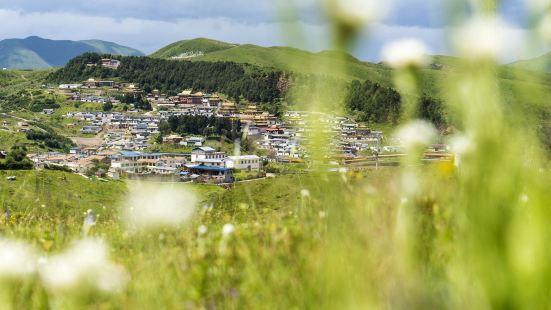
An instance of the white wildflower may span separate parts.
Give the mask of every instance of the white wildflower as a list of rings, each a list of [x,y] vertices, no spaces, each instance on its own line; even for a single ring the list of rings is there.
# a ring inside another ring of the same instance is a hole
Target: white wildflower
[[[212,210],[213,206],[213,203],[206,203],[208,204],[204,204],[203,207],[202,211],[203,213],[208,212],[211,210]]]
[[[194,192],[185,188],[179,187],[180,188],[152,185],[134,185],[130,189],[125,206],[124,218],[129,226],[141,229],[154,229],[166,227],[176,227],[180,226],[190,219],[194,213],[198,200]]]
[[[127,276],[122,267],[117,266],[109,261],[107,248],[101,240],[95,239],[84,239],[76,243],[65,252],[59,255],[52,257],[40,267],[39,273],[42,280],[48,289],[57,292],[70,290],[84,287],[95,290],[107,293],[118,291],[124,287],[127,281]]]
[[[482,16],[478,16],[469,21],[459,30],[455,34],[453,38],[453,42],[456,49],[462,56],[472,59],[490,59],[494,60],[500,56],[505,49],[505,45],[507,38],[506,30],[508,26],[498,17]]]
[[[46,256],[42,256],[37,259],[37,265],[40,266],[46,264],[48,262],[48,258]]]
[[[371,0],[326,0],[326,8],[330,14],[347,23],[353,24],[358,26],[375,22],[384,18],[387,14],[390,8],[389,3],[391,1]]]
[[[0,239],[0,279],[19,279],[24,278],[32,274],[36,268],[36,252],[32,247],[23,242],[14,240],[4,239]]]
[[[239,203],[238,205],[239,209],[243,210],[247,210],[249,209],[249,205],[245,203]]]
[[[526,203],[530,200],[529,199],[528,195],[524,194],[522,194],[519,199],[521,201],[519,202]]]
[[[431,60],[428,49],[424,43],[416,39],[411,38],[407,38],[394,41],[387,44],[383,47],[382,54],[383,61],[393,68],[400,69],[425,66],[429,64]]]
[[[454,135],[450,140],[451,151],[455,154],[463,155],[473,150],[474,146],[471,138],[467,136],[463,135]]]
[[[222,231],[223,236],[228,236],[232,234],[235,230],[235,228],[233,224],[229,223],[223,226]]]
[[[205,235],[208,231],[208,230],[207,226],[203,225],[200,225],[198,228],[198,233],[200,236]]]
[[[398,137],[404,146],[408,149],[412,149],[421,146],[425,146],[432,142],[436,136],[437,132],[433,125],[425,121],[419,120],[415,120],[401,127],[398,132]]]
[[[300,193],[302,198],[306,198],[310,197],[310,191],[307,189],[302,189]]]
[[[324,211],[320,211],[318,215],[319,215],[319,218],[324,219],[327,215],[328,214]]]
[[[450,143],[451,149],[454,155],[454,164],[457,168],[461,165],[462,161],[462,156],[468,153],[473,151],[474,148],[472,140],[470,137],[462,135],[456,135],[450,139]]]

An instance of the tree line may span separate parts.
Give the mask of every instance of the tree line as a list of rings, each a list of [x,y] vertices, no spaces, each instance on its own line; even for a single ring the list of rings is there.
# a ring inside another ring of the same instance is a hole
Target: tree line
[[[170,116],[167,121],[163,121],[159,126],[159,129],[162,135],[167,135],[173,132],[182,135],[190,134],[197,135],[212,136],[216,135],[228,138],[232,141],[240,137],[241,131],[241,125],[240,120],[228,118],[210,117],[199,115],[183,115],[179,116]]]
[[[51,128],[43,124],[37,123],[32,124],[44,130],[42,131],[33,129],[26,132],[26,136],[28,140],[34,141],[42,144],[46,147],[53,149],[61,150],[65,152],[68,152],[70,148],[74,146],[74,143],[68,138],[64,136],[58,134]]]
[[[27,157],[27,151],[25,147],[18,145],[14,145],[9,152],[4,160],[0,160],[0,170],[29,170],[33,169],[34,165]]]
[[[388,87],[369,81],[362,82],[355,80],[349,85],[345,99],[345,106],[348,111],[356,116],[357,121],[373,123],[389,123],[396,124],[400,121],[400,117],[402,112],[402,97],[395,89]],[[438,128],[447,125],[443,101],[423,93],[418,99],[417,117],[431,122]]]

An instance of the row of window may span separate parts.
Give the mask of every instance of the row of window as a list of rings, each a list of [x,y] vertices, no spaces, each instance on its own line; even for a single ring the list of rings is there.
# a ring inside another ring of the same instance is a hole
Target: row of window
[[[205,155],[205,158],[208,159],[218,159],[225,158],[225,155],[223,154],[217,154],[213,155]]]
[[[239,164],[257,164],[258,162],[258,160],[240,160],[236,163]]]

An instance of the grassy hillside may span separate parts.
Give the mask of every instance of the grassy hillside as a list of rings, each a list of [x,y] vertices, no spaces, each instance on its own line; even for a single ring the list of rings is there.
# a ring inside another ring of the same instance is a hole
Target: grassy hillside
[[[191,59],[194,61],[230,61],[240,63],[246,63],[262,67],[274,68],[280,70],[305,74],[326,75],[341,78],[348,80],[357,79],[364,80],[368,79],[379,82],[387,82],[388,78],[387,69],[381,66],[364,64],[350,55],[329,52],[313,53],[290,47],[264,47],[253,45],[242,45],[233,48],[214,52],[198,57]],[[336,73],[338,71],[332,68],[342,68],[346,68],[346,74]]]
[[[225,62],[233,62],[247,64],[284,71],[305,74],[319,75],[335,77],[346,80],[369,80],[389,87],[393,87],[392,70],[383,64],[377,64],[361,61],[348,54],[326,51],[318,53],[314,53],[290,47],[265,47],[254,45],[238,45],[204,39],[196,39],[177,42],[166,47],[153,54],[152,57],[164,58],[168,59],[183,52],[196,51],[203,51],[204,55],[187,59],[192,61]],[[441,85],[454,80],[456,71],[463,66],[463,61],[457,57],[435,55],[431,65],[422,71],[423,77],[420,87],[422,91],[435,96],[439,95],[441,91]],[[499,77],[506,92],[511,92],[517,82],[523,85],[527,83],[543,87],[547,90],[551,83],[551,75],[545,74],[539,74],[535,75],[513,67],[503,66],[498,73]],[[342,68],[346,69],[343,74]]]
[[[237,46],[236,44],[232,44],[219,41],[202,38],[196,39],[179,41],[171,44],[159,50],[151,55],[151,57],[160,58],[185,57],[191,57],[196,54],[207,54],[213,52],[232,48]]]
[[[46,77],[53,71],[51,70],[19,71],[13,70],[4,70],[0,72],[0,112],[8,112],[25,108],[29,108],[33,100],[43,98],[49,96],[41,86],[46,82]]]
[[[513,63],[509,65],[510,67],[535,71],[542,72],[551,73],[551,52],[546,54],[535,58],[525,60],[521,60]]]

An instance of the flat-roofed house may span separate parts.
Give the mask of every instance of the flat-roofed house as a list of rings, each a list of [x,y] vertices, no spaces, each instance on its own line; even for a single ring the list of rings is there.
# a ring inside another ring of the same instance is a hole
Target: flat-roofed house
[[[205,138],[201,137],[189,137],[184,140],[186,141],[181,141],[179,144],[183,146],[192,146],[201,147],[205,141]]]
[[[255,171],[260,171],[262,164],[260,157],[256,155],[242,155],[240,156],[230,156],[224,160],[226,168],[234,169],[238,170]]]
[[[209,147],[199,147],[194,149],[193,148],[191,155],[191,162],[197,162],[205,160],[212,160],[216,159],[221,160],[225,158],[226,154],[223,152],[216,152],[213,148]]]

